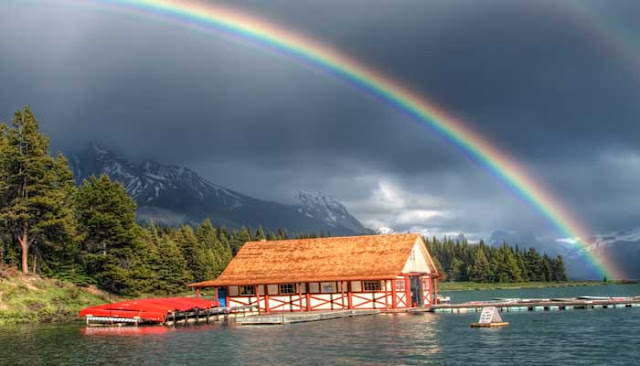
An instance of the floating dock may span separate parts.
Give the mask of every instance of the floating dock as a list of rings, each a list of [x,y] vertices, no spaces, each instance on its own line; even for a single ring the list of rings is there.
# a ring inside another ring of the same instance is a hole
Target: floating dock
[[[468,313],[481,312],[484,307],[495,307],[499,312],[554,311],[608,309],[616,309],[640,307],[640,296],[632,297],[595,297],[583,296],[572,298],[531,299],[496,299],[488,301],[478,301],[456,304],[441,304],[423,307],[389,310],[378,310],[374,309],[327,311],[268,313],[258,313],[256,306],[219,307],[218,302],[202,298],[183,297],[140,299],[89,307],[81,310],[79,315],[85,318],[87,326],[112,326],[149,324],[154,325],[172,325],[216,321],[232,322],[243,325],[290,324],[359,316],[383,314],[428,312],[437,313]]]
[[[422,311],[438,313],[463,313],[480,312],[483,307],[492,306],[496,307],[502,312],[550,311],[581,310],[606,309],[612,309],[640,307],[640,296],[632,297],[594,297],[582,296],[584,297],[568,298],[538,299],[500,299],[489,301],[478,301],[456,304],[446,304],[434,305],[426,308]]]
[[[298,323],[326,320],[349,317],[375,315],[380,314],[380,310],[342,310],[338,311],[324,311],[308,312],[282,313],[255,315],[234,320],[236,323],[242,325],[278,325]]]
[[[169,298],[152,298],[132,300],[89,307],[81,310],[79,315],[85,319],[88,326],[99,325],[107,326],[116,325],[130,325],[153,324],[176,325],[181,322],[186,323],[212,320],[217,321],[222,317],[223,320],[233,319],[237,317],[250,315],[255,313],[255,306],[227,307],[219,307],[217,301],[200,298],[186,297],[173,297]]]

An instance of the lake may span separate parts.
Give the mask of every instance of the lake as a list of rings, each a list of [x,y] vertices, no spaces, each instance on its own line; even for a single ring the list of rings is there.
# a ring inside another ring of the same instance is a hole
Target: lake
[[[68,364],[173,365],[195,364],[250,365],[315,364],[383,365],[390,364],[425,365],[517,365],[522,364],[551,365],[634,365],[640,362],[640,308],[585,311],[503,313],[503,319],[512,323],[508,328],[472,329],[470,323],[476,321],[479,314],[407,314],[370,316],[282,326],[247,327],[214,325],[180,326],[176,328],[156,327],[122,328],[85,328],[81,323],[71,324],[28,325],[0,327],[0,365]],[[447,292],[454,302],[489,299],[493,297],[560,297],[582,295],[600,295],[625,296],[640,295],[640,285],[610,285],[589,287],[513,290]]]

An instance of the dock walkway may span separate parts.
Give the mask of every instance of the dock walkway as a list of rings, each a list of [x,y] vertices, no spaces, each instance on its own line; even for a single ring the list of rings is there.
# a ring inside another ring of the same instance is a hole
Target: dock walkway
[[[457,304],[447,304],[435,305],[425,308],[427,311],[437,313],[458,313],[481,312],[483,307],[489,306],[493,306],[497,308],[502,312],[548,311],[577,310],[612,309],[623,308],[640,307],[640,297],[630,297],[626,298],[587,299],[575,298],[539,299],[518,299],[499,301],[480,301]]]
[[[235,322],[240,325],[273,325],[299,323],[333,319],[349,317],[373,315],[380,314],[380,310],[343,310],[339,311],[326,311],[310,312],[288,313],[268,314],[254,315],[236,319]]]

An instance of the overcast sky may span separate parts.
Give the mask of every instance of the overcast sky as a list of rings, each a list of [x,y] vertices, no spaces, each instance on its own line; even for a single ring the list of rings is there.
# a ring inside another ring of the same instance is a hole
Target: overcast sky
[[[213,182],[261,198],[290,203],[295,190],[319,190],[335,196],[367,226],[420,231],[436,234],[461,232],[472,238],[485,237],[497,229],[533,232],[544,237],[558,235],[542,216],[456,147],[383,102],[322,71],[259,46],[213,31],[201,31],[123,10],[101,10],[71,5],[69,1],[0,1],[0,120],[8,121],[16,109],[30,104],[56,149],[71,150],[92,140],[133,157],[189,166]],[[233,7],[331,45],[413,89],[475,129],[524,166],[595,233],[637,227],[640,221],[640,51],[634,40],[640,35],[640,1],[425,0],[421,1],[288,1],[233,1]]]

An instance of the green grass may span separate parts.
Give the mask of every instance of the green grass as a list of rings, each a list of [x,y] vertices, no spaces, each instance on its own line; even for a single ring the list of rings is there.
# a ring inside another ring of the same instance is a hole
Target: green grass
[[[78,319],[78,311],[82,308],[111,301],[114,297],[94,289],[80,287],[70,283],[52,279],[45,279],[35,276],[25,276],[20,275],[0,277],[0,324],[35,322],[64,322]]]
[[[540,288],[567,287],[596,286],[606,284],[611,284],[626,283],[628,282],[610,281],[605,283],[600,281],[569,281],[565,282],[527,282],[505,283],[488,283],[466,282],[438,282],[438,291],[450,291],[473,290],[513,289]]]

